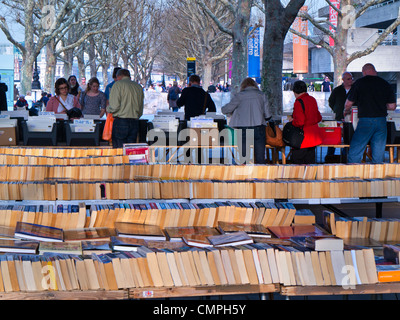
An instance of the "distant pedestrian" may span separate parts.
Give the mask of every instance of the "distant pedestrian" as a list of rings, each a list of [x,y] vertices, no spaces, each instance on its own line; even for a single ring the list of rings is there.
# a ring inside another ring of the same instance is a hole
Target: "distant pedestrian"
[[[173,86],[168,89],[167,102],[168,100],[169,106],[169,110],[170,108],[173,112],[177,112],[179,108],[177,105],[177,101],[181,92],[176,81],[174,81],[173,84]]]

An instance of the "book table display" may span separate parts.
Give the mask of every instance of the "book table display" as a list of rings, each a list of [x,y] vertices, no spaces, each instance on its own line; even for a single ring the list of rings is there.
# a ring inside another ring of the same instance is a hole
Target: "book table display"
[[[316,224],[312,211],[296,210],[295,203],[337,203],[338,199],[357,202],[381,199],[397,203],[400,196],[400,164],[322,165],[297,166],[293,165],[236,165],[130,164],[120,149],[102,148],[0,148],[0,250],[8,253],[0,255],[0,299],[137,299],[194,296],[278,293],[286,296],[301,295],[333,295],[391,293],[400,292],[398,259],[392,263],[392,270],[385,269],[376,254],[382,251],[382,243],[400,243],[400,222],[395,219],[339,218],[332,212],[324,212],[324,228]],[[397,245],[392,247],[393,255],[398,257]]]

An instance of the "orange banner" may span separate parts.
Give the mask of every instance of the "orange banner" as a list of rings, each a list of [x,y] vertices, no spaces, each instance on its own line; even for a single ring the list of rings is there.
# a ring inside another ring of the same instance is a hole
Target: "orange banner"
[[[299,36],[293,34],[293,73],[297,74],[308,73],[308,41]],[[297,17],[293,24],[293,29],[297,31],[306,36],[308,35],[308,21],[304,19]],[[307,6],[303,6],[299,11],[307,12],[308,8]]]

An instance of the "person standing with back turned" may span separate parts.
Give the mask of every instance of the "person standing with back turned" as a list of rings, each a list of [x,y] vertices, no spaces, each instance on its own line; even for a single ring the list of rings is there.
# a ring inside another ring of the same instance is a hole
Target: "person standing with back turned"
[[[106,111],[113,115],[114,119],[112,133],[112,143],[114,148],[122,148],[124,143],[136,143],[139,130],[139,118],[142,116],[144,107],[144,97],[143,88],[137,83],[131,80],[129,70],[122,69],[117,72],[117,82],[114,84],[110,93],[110,101]]]
[[[396,110],[396,97],[392,89],[387,81],[378,76],[375,67],[369,63],[364,65],[362,69],[363,77],[357,80],[353,85],[349,93],[345,106],[344,115],[350,114],[353,105],[358,106],[358,122],[356,130],[351,140],[348,157],[348,163],[360,163],[366,146],[370,142],[373,163],[382,163],[384,160],[384,154],[386,146],[387,134],[387,126],[386,122],[387,110]]]
[[[196,75],[189,76],[189,86],[183,89],[180,97],[177,101],[177,106],[180,107],[185,106],[185,120],[190,120],[191,117],[195,117],[206,113],[206,111],[211,112],[216,112],[216,106],[209,93],[206,92],[200,85],[200,77]]]

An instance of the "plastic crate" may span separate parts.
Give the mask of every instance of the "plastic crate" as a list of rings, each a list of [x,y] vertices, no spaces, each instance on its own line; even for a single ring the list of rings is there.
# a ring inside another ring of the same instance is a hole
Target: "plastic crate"
[[[341,144],[342,136],[342,132],[341,127],[321,127],[319,128],[323,138],[322,144],[325,145],[337,145]]]

